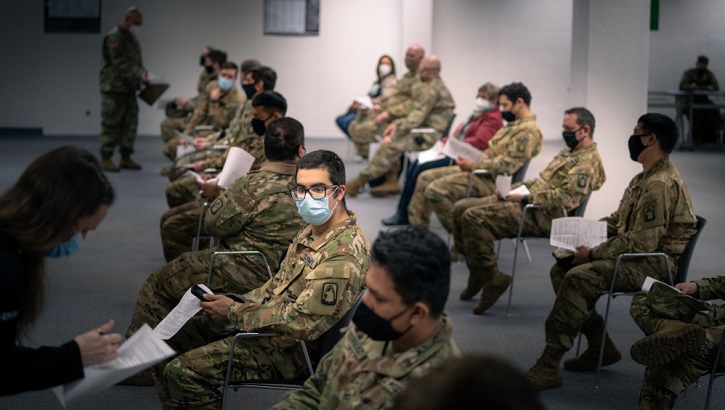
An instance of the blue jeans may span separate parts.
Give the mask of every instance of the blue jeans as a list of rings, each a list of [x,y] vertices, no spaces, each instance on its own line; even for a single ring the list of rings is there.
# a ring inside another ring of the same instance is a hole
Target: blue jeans
[[[420,164],[417,161],[411,164],[407,171],[404,188],[401,195],[401,198],[398,204],[396,212],[406,224],[408,221],[408,206],[412,198],[414,192],[418,177],[422,172],[427,170],[451,165],[451,159],[447,157]]]
[[[350,124],[356,117],[356,113],[351,113],[347,114],[343,114],[338,116],[335,121],[337,125],[345,134],[349,138],[351,138],[348,129]]]

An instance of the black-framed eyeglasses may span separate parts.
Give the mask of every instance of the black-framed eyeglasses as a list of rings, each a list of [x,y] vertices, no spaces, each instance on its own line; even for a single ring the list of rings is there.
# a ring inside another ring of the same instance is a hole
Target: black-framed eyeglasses
[[[301,186],[297,186],[289,191],[294,200],[303,200],[308,192],[312,198],[317,200],[325,198],[333,194],[340,185],[331,185],[329,186],[314,186],[308,189]],[[333,189],[328,195],[328,189]]]

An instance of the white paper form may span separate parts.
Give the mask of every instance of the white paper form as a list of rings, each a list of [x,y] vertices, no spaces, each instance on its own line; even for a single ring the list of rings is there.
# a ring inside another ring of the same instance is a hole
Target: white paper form
[[[556,218],[552,222],[550,244],[553,246],[575,251],[577,246],[586,246],[591,248],[600,244],[607,240],[607,227],[606,222],[589,220],[579,217]]]
[[[196,152],[196,149],[193,144],[187,145],[178,144],[177,147],[176,153],[176,157],[179,158],[184,155]]]
[[[200,299],[193,295],[190,288],[186,292],[178,304],[156,327],[153,331],[157,336],[164,340],[167,340],[174,336],[188,320],[201,310]],[[214,294],[211,290],[203,284],[198,285],[208,294]]]
[[[510,194],[511,188],[511,176],[507,175],[496,175],[496,188],[499,192],[502,198],[504,198]]]
[[[174,130],[176,136],[186,141],[193,146],[194,140],[195,139],[191,136],[183,133],[177,130]]]
[[[458,140],[454,138],[449,138],[443,148],[443,154],[454,159],[463,158],[475,163],[481,160],[484,152],[467,143]]]
[[[255,159],[252,155],[243,149],[238,147],[231,147],[223,168],[219,175],[215,178],[209,180],[212,181],[217,181],[217,185],[222,188],[226,189],[239,178],[245,175],[250,171]]]
[[[84,368],[84,378],[52,389],[64,407],[74,403],[78,400],[99,392],[175,354],[175,351],[156,335],[146,323],[118,348],[119,357],[102,365],[92,366]]]
[[[517,195],[521,195],[525,196],[530,195],[530,192],[526,186],[522,184],[518,187],[512,190],[510,190],[509,195],[515,194]]]
[[[441,141],[437,141],[430,149],[419,152],[417,160],[419,164],[421,164],[435,160],[444,158],[446,156],[442,154],[443,143]]]
[[[367,109],[371,109],[373,106],[373,104],[370,97],[366,95],[367,96],[357,97],[351,97],[352,100],[358,103]]]

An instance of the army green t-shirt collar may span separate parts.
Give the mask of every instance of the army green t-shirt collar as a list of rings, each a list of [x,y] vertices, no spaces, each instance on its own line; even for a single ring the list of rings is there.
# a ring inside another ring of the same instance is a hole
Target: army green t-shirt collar
[[[281,162],[273,161],[269,161],[264,163],[260,169],[260,171],[267,171],[276,173],[281,174],[290,175],[294,175],[296,170],[296,164],[292,164]]]

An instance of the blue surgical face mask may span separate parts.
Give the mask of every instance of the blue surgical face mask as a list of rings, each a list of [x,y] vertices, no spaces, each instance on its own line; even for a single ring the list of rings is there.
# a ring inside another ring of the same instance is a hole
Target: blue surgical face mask
[[[233,85],[233,80],[227,79],[223,77],[219,77],[218,80],[218,84],[220,89],[224,91],[226,91],[230,89]]]
[[[79,235],[77,232],[66,241],[55,246],[55,247],[48,250],[42,254],[46,257],[57,258],[66,257],[76,252],[79,248],[79,244],[77,239]]]
[[[332,210],[329,207],[328,196],[320,199],[313,199],[308,192],[304,199],[296,201],[297,208],[299,213],[305,222],[314,225],[321,225],[328,221],[337,205],[334,206]],[[336,187],[331,196],[337,191]]]

